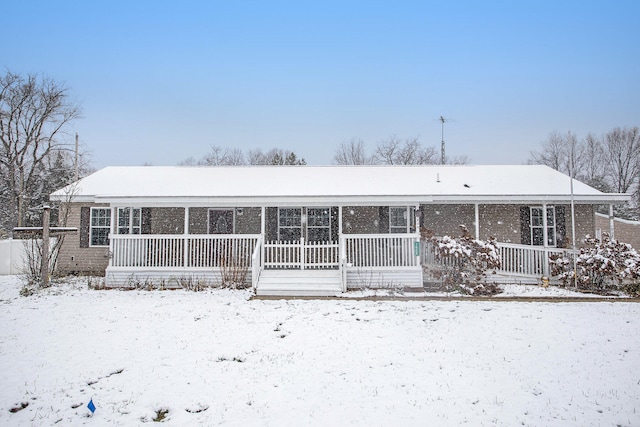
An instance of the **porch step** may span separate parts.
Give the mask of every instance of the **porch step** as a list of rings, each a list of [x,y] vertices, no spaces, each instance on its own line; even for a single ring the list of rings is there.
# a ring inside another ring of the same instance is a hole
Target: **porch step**
[[[341,278],[339,270],[309,270],[263,270],[261,274],[257,285],[256,294],[266,296],[334,296],[342,292]]]

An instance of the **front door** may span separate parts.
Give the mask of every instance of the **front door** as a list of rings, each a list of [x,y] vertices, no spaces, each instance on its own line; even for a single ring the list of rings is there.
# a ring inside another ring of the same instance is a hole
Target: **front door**
[[[298,208],[277,208],[277,240],[267,241],[265,245],[265,267],[270,268],[310,269],[325,268],[338,268],[338,243],[332,239],[332,208],[328,207]]]

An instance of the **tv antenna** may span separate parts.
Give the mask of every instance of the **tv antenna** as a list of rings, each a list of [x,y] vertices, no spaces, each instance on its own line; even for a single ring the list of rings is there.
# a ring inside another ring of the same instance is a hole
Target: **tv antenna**
[[[451,121],[451,119],[448,119],[441,115],[437,120],[441,122],[441,164],[444,165],[446,161],[445,151],[444,130],[444,124]]]

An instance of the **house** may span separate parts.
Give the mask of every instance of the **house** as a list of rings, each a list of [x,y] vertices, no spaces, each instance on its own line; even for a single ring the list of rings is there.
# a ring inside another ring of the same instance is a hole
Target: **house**
[[[513,166],[281,166],[219,167],[108,167],[52,194],[50,199],[70,206],[67,226],[79,227],[79,235],[66,237],[57,259],[59,272],[105,274],[108,287],[130,286],[135,283],[158,282],[171,286],[194,280],[213,282],[228,279],[249,281],[260,295],[330,295],[360,286],[378,287],[399,285],[421,287],[423,282],[423,264],[430,262],[419,232],[421,228],[430,228],[438,235],[459,235],[459,224],[464,224],[480,240],[494,235],[500,243],[503,276],[510,280],[538,280],[546,271],[548,254],[571,247],[574,217],[576,238],[595,233],[595,205],[621,203],[629,197],[621,194],[606,194],[574,180],[572,195],[570,178],[544,165]]]

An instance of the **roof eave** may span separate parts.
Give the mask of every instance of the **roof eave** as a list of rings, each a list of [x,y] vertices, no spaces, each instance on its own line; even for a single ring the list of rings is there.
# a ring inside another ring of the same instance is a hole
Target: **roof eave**
[[[137,197],[121,196],[97,196],[77,195],[73,197],[71,201],[77,203],[92,203],[109,204],[113,206],[156,206],[160,207],[205,206],[235,206],[239,207],[260,206],[323,206],[332,205],[355,206],[378,205],[413,205],[429,203],[444,203],[449,204],[458,203],[471,204],[476,203],[491,204],[562,203],[567,204],[571,202],[571,195],[423,195],[401,195],[356,196],[342,195],[296,196],[225,196],[221,197],[203,196],[158,197],[150,196]],[[585,204],[619,204],[630,200],[632,196],[625,194],[602,193],[597,195],[573,195],[574,203]],[[69,201],[68,196],[52,194],[51,201]]]

